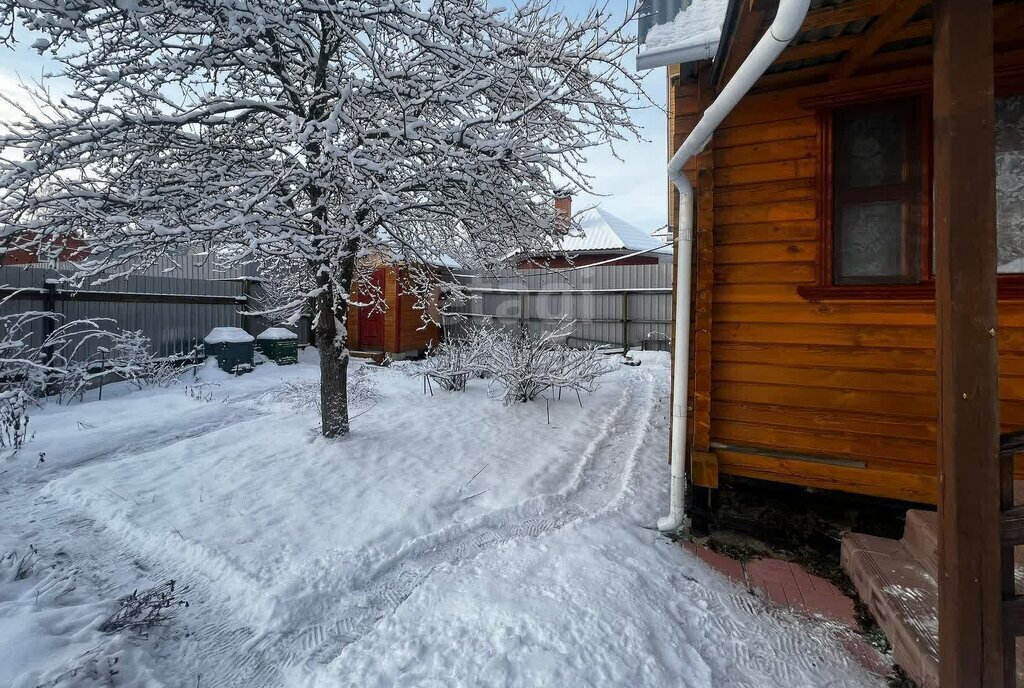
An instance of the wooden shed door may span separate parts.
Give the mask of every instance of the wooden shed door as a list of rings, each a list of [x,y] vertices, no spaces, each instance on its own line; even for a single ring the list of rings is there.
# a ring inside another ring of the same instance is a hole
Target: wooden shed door
[[[368,307],[359,308],[359,331],[360,347],[365,348],[382,348],[384,341],[384,314],[378,309],[372,309]],[[374,270],[368,282],[375,291],[383,292],[385,285],[385,268],[381,267]]]

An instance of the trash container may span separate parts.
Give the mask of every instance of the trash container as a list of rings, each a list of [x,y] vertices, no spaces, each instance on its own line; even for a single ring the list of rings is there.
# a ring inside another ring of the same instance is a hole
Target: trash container
[[[242,329],[234,327],[215,327],[204,339],[204,351],[206,355],[216,357],[218,367],[226,372],[238,374],[249,372],[253,369],[255,338]]]
[[[280,365],[297,364],[298,336],[289,330],[281,327],[272,327],[265,330],[257,336],[257,343],[262,353],[269,359]]]

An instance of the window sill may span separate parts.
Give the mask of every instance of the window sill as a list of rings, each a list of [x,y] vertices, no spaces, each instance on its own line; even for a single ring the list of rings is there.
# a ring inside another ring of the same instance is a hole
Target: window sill
[[[797,293],[805,299],[812,302],[845,301],[875,301],[879,300],[898,301],[935,301],[935,285],[933,281],[914,284],[868,285],[797,285]],[[1024,274],[998,277],[998,300],[1024,300]]]

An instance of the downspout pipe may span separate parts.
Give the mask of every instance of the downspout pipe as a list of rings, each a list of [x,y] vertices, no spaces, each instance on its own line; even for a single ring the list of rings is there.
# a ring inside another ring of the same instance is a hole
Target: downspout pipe
[[[684,523],[685,465],[687,429],[687,386],[689,370],[689,349],[692,257],[694,238],[694,189],[682,170],[688,161],[704,149],[717,128],[798,33],[809,8],[810,0],[781,0],[774,21],[729,82],[711,105],[669,162],[667,174],[679,192],[676,286],[673,363],[673,418],[670,443],[671,467],[670,507],[668,515],[658,520],[658,529],[663,532],[677,531]]]

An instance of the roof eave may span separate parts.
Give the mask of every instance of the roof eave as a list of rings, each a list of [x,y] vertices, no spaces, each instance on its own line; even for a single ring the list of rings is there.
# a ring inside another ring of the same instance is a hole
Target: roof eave
[[[650,50],[638,53],[636,57],[636,67],[638,71],[678,64],[682,64],[713,59],[720,45],[720,40],[712,37],[711,31],[686,43],[658,50]]]
[[[719,42],[719,47],[716,58],[713,62],[709,77],[711,86],[716,88],[720,86],[724,73],[724,69],[733,48],[742,4],[744,0],[730,0],[727,7]]]

